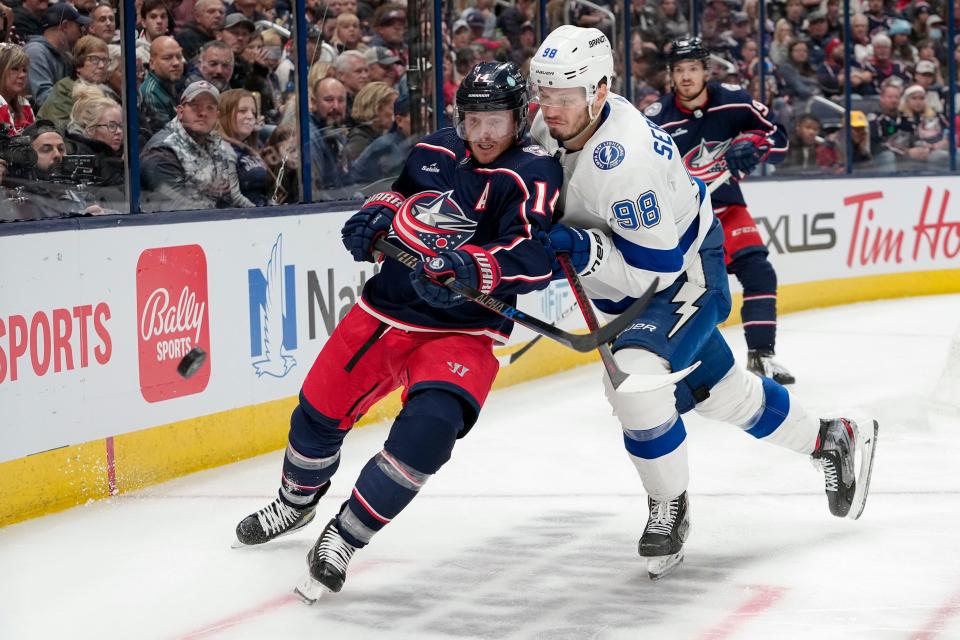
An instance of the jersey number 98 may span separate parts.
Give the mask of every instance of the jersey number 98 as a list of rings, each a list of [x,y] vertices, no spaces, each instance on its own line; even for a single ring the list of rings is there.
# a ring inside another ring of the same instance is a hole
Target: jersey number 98
[[[629,200],[618,201],[611,206],[619,227],[628,230],[635,230],[641,227],[650,228],[660,223],[661,215],[655,192],[651,190],[640,195],[636,202]]]

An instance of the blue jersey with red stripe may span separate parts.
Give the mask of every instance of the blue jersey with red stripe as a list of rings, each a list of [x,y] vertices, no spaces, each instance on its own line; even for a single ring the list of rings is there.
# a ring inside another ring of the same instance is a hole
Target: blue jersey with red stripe
[[[756,133],[767,138],[770,150],[762,160],[775,164],[785,159],[788,146],[788,135],[782,124],[776,121],[765,105],[752,99],[740,86],[712,82],[707,84],[708,101],[699,110],[691,111],[679,106],[674,93],[667,94],[647,108],[644,114],[673,137],[690,174],[709,184],[728,168],[724,156],[735,138],[745,133]],[[712,193],[711,198],[715,205],[746,204],[737,181],[730,180]]]
[[[408,199],[396,215],[390,241],[427,259],[438,250],[470,246],[480,248],[483,256],[495,259],[493,281],[482,281],[480,289],[514,306],[517,295],[546,287],[552,278],[551,255],[541,242],[549,228],[562,183],[562,170],[559,163],[538,145],[513,146],[488,165],[477,164],[453,128],[446,128],[425,137],[412,149],[393,189]],[[389,259],[382,264],[380,272],[366,283],[360,303],[372,315],[397,328],[416,331],[452,331],[489,336],[498,341],[506,341],[513,323],[468,300],[447,310],[430,306],[417,295],[410,284],[409,269]],[[444,231],[441,235],[427,233],[423,220]]]

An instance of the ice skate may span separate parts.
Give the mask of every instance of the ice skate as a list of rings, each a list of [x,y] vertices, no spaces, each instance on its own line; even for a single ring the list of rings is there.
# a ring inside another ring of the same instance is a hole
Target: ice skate
[[[314,518],[317,504],[320,498],[329,486],[329,481],[309,505],[299,508],[289,506],[278,497],[263,508],[241,520],[236,529],[236,540],[233,544],[233,548],[263,544],[283,535],[291,533],[309,524]]]
[[[748,351],[746,368],[750,371],[758,375],[770,378],[782,385],[786,385],[795,383],[795,377],[782,365],[777,362],[774,358],[775,354],[772,350],[757,349]]]
[[[308,574],[295,589],[295,593],[307,604],[313,604],[326,592],[340,592],[345,581],[348,564],[357,548],[343,539],[338,530],[335,517],[327,525],[314,546],[307,555]]]
[[[821,420],[820,432],[812,459],[824,472],[826,493],[830,512],[837,517],[859,518],[865,507],[872,471],[875,447],[878,431],[878,423],[872,420],[862,430],[854,421],[844,418]]]
[[[648,559],[648,574],[651,580],[658,580],[673,571],[683,561],[683,545],[689,533],[690,523],[687,495],[686,491],[672,500],[658,501],[648,497],[649,516],[644,532],[639,542],[639,554]]]

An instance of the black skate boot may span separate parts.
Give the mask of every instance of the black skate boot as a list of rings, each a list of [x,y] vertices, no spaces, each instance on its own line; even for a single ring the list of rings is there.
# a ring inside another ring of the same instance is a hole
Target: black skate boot
[[[875,445],[878,432],[878,424],[874,420],[863,432],[854,421],[843,418],[822,420],[816,448],[812,455],[813,462],[824,471],[826,493],[830,512],[837,517],[859,518],[865,506],[872,470]],[[859,465],[856,457],[859,451]]]
[[[748,350],[747,362],[746,367],[749,371],[761,376],[770,378],[782,385],[786,385],[795,383],[795,378],[785,367],[774,360],[774,354],[773,350],[756,349],[757,350]]]
[[[321,535],[307,556],[309,574],[294,591],[306,604],[313,604],[323,595],[324,591],[336,593],[340,591],[345,581],[349,562],[357,548],[343,539],[336,526],[336,517],[326,525]]]
[[[311,503],[299,508],[289,506],[278,497],[263,508],[241,520],[236,529],[237,540],[233,547],[257,545],[268,542],[278,537],[295,531],[309,524],[314,519],[317,503],[329,488],[330,484],[328,481],[318,492]]]
[[[649,516],[644,532],[639,542],[639,555],[648,558],[648,574],[651,580],[659,580],[678,566],[683,561],[683,545],[689,533],[690,523],[687,492],[671,500],[657,501],[648,497]]]

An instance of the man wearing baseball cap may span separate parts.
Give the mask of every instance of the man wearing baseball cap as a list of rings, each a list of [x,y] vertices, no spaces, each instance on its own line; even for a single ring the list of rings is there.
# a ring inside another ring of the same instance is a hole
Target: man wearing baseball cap
[[[49,7],[42,20],[43,34],[32,38],[23,48],[30,60],[29,75],[31,90],[36,108],[38,111],[56,83],[71,73],[73,68],[68,54],[81,36],[81,27],[89,25],[90,19],[80,15],[72,5],[64,2]]]
[[[216,124],[220,94],[216,87],[203,79],[189,84],[182,94],[173,120],[150,139],[141,156],[141,185],[143,190],[142,205],[145,211],[251,207],[255,205],[240,192],[235,151],[213,130]]]
[[[387,48],[378,46],[372,46],[364,53],[369,67],[369,81],[381,81],[386,83],[395,88],[401,74],[402,66],[398,67],[402,62],[400,58],[394,55]]]
[[[948,90],[937,82],[937,66],[932,60],[921,60],[917,62],[915,69],[915,83],[921,87],[926,91],[926,103],[931,109],[937,113],[943,113],[946,98],[948,94]]]

